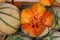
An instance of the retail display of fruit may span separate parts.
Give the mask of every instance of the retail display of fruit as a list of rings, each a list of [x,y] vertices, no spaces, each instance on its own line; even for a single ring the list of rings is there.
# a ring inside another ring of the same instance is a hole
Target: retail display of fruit
[[[60,4],[55,0],[39,0],[39,2],[35,2],[37,1],[33,2],[32,1],[30,2],[22,2],[19,0],[18,1],[14,0],[0,0],[0,40],[60,40],[60,6],[59,8]]]

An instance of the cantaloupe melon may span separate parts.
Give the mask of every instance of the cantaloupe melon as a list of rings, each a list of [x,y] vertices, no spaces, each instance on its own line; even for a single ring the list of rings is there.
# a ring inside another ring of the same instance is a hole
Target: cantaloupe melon
[[[54,0],[40,0],[40,3],[45,6],[51,6],[54,2]]]
[[[0,34],[10,34],[14,33],[18,30],[20,23],[19,18],[20,20],[19,13],[20,12],[19,9],[17,7],[11,4],[7,3],[0,3]]]
[[[34,5],[30,8],[23,9],[22,13],[21,14],[21,19],[22,29],[24,33],[28,35],[33,37],[37,37],[40,36],[40,37],[45,35],[49,32],[47,31],[51,30],[52,27],[54,22],[53,19],[54,21],[54,14],[52,12],[48,11],[46,11],[45,7],[39,4],[36,4]],[[48,29],[49,29],[50,30],[48,30]]]

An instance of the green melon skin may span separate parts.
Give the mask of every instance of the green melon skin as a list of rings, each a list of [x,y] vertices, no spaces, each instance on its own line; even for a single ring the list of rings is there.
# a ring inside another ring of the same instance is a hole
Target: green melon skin
[[[57,30],[60,29],[60,7],[54,7],[52,8],[55,14],[55,17],[57,21],[57,25],[56,28]]]
[[[6,35],[9,34],[13,34],[14,33],[19,29],[20,21],[19,22],[20,18],[19,13],[20,13],[19,9],[15,6],[11,4],[7,3],[0,3],[0,34],[3,34],[1,35],[6,34]]]
[[[9,3],[0,3],[0,8],[10,8],[14,9],[19,10],[17,7]]]
[[[60,32],[56,31],[51,35],[49,36],[44,38],[43,40],[60,40]]]
[[[33,40],[31,38],[19,35],[14,35],[16,36],[12,35],[10,35],[5,39],[8,40]]]

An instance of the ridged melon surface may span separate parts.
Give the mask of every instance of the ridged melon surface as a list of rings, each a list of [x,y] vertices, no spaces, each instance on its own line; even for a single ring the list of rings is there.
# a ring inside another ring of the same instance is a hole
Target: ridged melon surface
[[[23,32],[27,34],[28,35],[33,36],[31,37],[36,37],[40,35],[41,36],[43,36],[47,34],[48,33],[48,29],[51,30],[51,29],[54,24],[53,25],[54,21],[52,20],[56,20],[54,18],[54,14],[52,12],[48,11],[46,11],[45,7],[39,4],[36,4],[34,5],[30,8],[24,9],[21,14],[21,18],[22,28]]]
[[[20,19],[19,14],[19,9],[15,6],[11,4],[5,3],[0,3],[0,32],[4,34],[10,34],[15,33],[18,29],[20,24],[20,20],[19,22]]]

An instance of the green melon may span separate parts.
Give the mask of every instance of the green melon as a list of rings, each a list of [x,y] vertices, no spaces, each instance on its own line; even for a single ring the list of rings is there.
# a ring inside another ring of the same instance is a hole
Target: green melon
[[[57,25],[55,29],[59,29],[60,27],[60,7],[53,7],[52,10],[55,14],[56,22],[57,20]]]
[[[5,3],[0,3],[0,33],[3,34],[10,34],[15,33],[18,29],[20,24],[19,17],[19,9],[15,6],[11,4]]]
[[[13,36],[15,35],[10,35],[5,39],[8,40],[33,40],[30,38],[25,36],[17,35]]]
[[[60,32],[56,31],[51,35],[47,37],[47,36],[42,40],[60,40]]]

